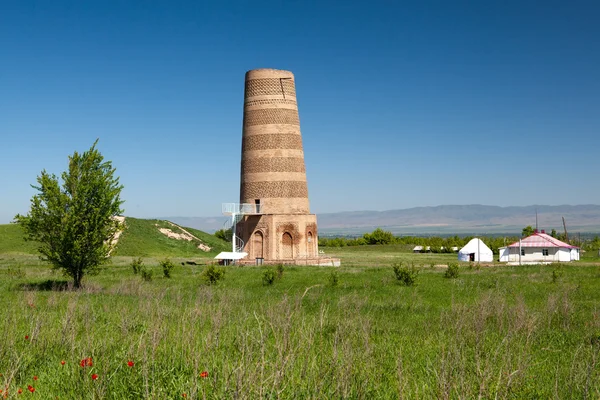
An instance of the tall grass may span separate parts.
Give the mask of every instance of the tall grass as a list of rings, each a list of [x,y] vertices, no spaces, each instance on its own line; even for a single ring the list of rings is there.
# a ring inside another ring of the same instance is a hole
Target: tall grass
[[[284,276],[276,285],[263,286],[261,267],[229,267],[223,281],[210,286],[203,283],[201,266],[176,266],[170,279],[162,278],[157,265],[154,281],[145,283],[126,265],[111,267],[87,279],[83,291],[67,290],[62,277],[41,266],[6,258],[0,260],[0,296],[3,338],[0,342],[0,387],[16,399],[18,389],[32,385],[40,398],[146,398],[151,399],[186,398],[320,398],[599,398],[600,318],[599,268],[580,266],[569,268],[560,281],[552,283],[552,267],[528,266],[461,271],[459,279],[445,280],[441,269],[423,269],[416,288],[397,285],[390,267],[336,269],[340,282],[334,286],[328,284],[332,269],[316,267],[286,267]],[[79,362],[91,356],[94,365],[81,368]],[[24,271],[21,275],[9,273],[9,269]]]

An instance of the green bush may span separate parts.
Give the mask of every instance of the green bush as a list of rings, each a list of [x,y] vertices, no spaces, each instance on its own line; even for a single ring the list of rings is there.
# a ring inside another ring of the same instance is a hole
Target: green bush
[[[562,278],[563,274],[564,274],[560,264],[557,264],[552,271],[552,283],[557,283]]]
[[[139,257],[133,260],[132,259],[131,265],[134,274],[136,274],[140,273],[140,272],[143,267],[143,262],[141,257]]]
[[[393,264],[392,268],[396,278],[400,283],[406,286],[412,286],[416,284],[417,277],[420,271],[412,264],[411,267],[405,266],[403,262],[400,262]]]
[[[160,264],[163,269],[163,273],[165,278],[171,278],[171,273],[175,266],[175,264],[168,259],[166,259],[160,262]]]
[[[444,274],[444,277],[449,279],[453,279],[458,278],[459,274],[459,267],[457,263],[449,263],[447,269]]]
[[[274,270],[270,269],[267,269],[263,271],[262,279],[263,285],[267,286],[273,284],[276,278],[276,274]]]
[[[284,266],[283,264],[279,264],[276,266],[277,278],[278,279],[282,279],[284,270]]]
[[[224,278],[225,273],[225,269],[217,267],[211,264],[206,267],[203,272],[202,276],[206,283],[210,285],[214,285]]]
[[[142,266],[139,271],[143,280],[146,281],[152,281],[153,273],[153,271],[143,266]]]
[[[334,287],[338,285],[339,281],[339,276],[337,272],[338,271],[332,271],[328,278],[328,285],[332,287]]]

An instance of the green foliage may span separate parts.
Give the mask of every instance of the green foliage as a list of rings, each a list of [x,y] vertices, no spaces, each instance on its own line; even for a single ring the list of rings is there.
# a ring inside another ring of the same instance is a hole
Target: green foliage
[[[139,271],[142,279],[147,282],[152,281],[153,275],[153,271],[150,269],[144,266],[143,265]]]
[[[276,274],[275,271],[269,268],[264,270],[262,276],[262,281],[265,286],[273,284],[276,278]]]
[[[527,237],[533,234],[534,232],[534,228],[531,226],[526,226],[522,231],[522,237]]]
[[[422,253],[445,254],[455,253],[453,247],[461,248],[473,238],[472,236],[459,237],[457,236],[445,237],[433,236],[427,237],[407,236],[395,237],[388,232],[378,229],[359,238],[335,237],[330,238],[319,236],[319,246],[324,247],[335,247],[339,248],[366,245],[390,245],[392,244],[405,245],[411,250],[416,246],[423,246]],[[492,250],[494,254],[498,254],[498,249],[518,240],[518,237],[481,237],[485,244]]]
[[[564,274],[561,264],[558,264],[553,268],[552,273],[552,283],[556,283],[560,280],[561,280]]]
[[[282,279],[284,271],[284,265],[282,264],[278,264],[276,267],[277,277],[278,279]]]
[[[131,263],[131,266],[134,274],[136,274],[140,273],[140,272],[143,267],[143,261],[141,257],[139,257],[134,259],[133,259]]]
[[[444,275],[445,278],[452,279],[458,278],[459,274],[459,265],[456,263],[449,263]]]
[[[84,275],[96,269],[106,261],[111,249],[110,242],[119,229],[119,222],[112,218],[122,213],[120,195],[123,186],[119,184],[119,178],[114,176],[115,170],[109,161],[105,161],[102,155],[96,148],[97,140],[89,150],[81,154],[75,152],[69,159],[69,169],[61,174],[62,186],[58,177],[43,170],[37,180],[38,185],[31,186],[39,192],[31,198],[31,208],[27,215],[17,215],[15,219],[22,227],[28,240],[33,240],[39,243],[38,249],[43,259],[49,261],[55,269],[60,269],[74,280],[74,287],[79,288]]]
[[[419,269],[417,268],[413,264],[409,267],[402,262],[398,262],[393,264],[392,268],[396,278],[401,284],[407,286],[411,286],[415,285],[419,273]]]
[[[224,278],[225,272],[224,268],[217,267],[211,264],[206,266],[206,267],[202,273],[202,276],[205,282],[209,285],[214,285]]]
[[[367,244],[375,245],[388,244],[394,243],[395,239],[391,232],[382,230],[381,228],[377,228],[372,233],[368,233],[362,236]]]
[[[227,242],[231,242],[232,240],[232,229],[224,230],[226,229],[219,229],[221,230],[217,230],[214,234],[214,236],[222,240]]]
[[[171,278],[171,273],[174,268],[175,268],[175,264],[168,259],[166,259],[162,261],[161,260],[160,264],[163,270],[163,273],[165,278]]]
[[[333,287],[334,287],[338,286],[339,282],[339,275],[337,271],[333,271],[329,274],[328,279],[328,286]]]

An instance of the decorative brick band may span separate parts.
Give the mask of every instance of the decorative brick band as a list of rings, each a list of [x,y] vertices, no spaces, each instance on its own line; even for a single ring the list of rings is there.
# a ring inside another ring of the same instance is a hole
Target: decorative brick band
[[[279,172],[298,172],[305,173],[305,166],[303,158],[281,157],[265,158],[267,157],[261,157],[259,158],[253,158],[245,160],[242,160],[242,172],[245,173]]]
[[[300,134],[259,134],[261,135],[244,136],[242,143],[242,152],[255,150],[278,149],[295,149],[302,150],[302,140]]]
[[[275,98],[277,99],[264,99],[252,100],[248,100],[245,102],[245,106],[251,106],[270,105],[274,105],[283,104],[290,105],[296,107],[297,107],[297,103],[295,100],[287,99]]]
[[[267,182],[253,182],[243,183],[241,186],[241,198],[308,198],[308,193],[306,181],[271,181]]]
[[[266,78],[262,79],[254,79],[246,81],[245,90],[245,99],[255,96],[270,95],[281,95],[285,97],[288,96],[296,97],[295,87],[292,79],[278,78]]]
[[[296,110],[281,108],[266,108],[264,109],[260,109],[248,111],[244,113],[244,126],[248,126],[272,124],[282,124],[299,125],[299,120],[298,113]]]

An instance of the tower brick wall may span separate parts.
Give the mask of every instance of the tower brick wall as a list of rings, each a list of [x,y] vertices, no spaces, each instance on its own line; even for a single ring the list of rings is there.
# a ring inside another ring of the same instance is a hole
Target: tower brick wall
[[[295,86],[294,75],[288,71],[269,69],[259,69],[246,72],[245,84],[240,193],[240,202],[254,204],[259,200],[263,212],[269,214],[309,214],[308,192]]]
[[[238,224],[236,229],[244,244],[244,250],[248,255],[244,262],[253,264],[256,259],[263,259],[267,262],[301,263],[313,264],[318,261],[317,216],[310,214],[305,164],[296,95],[294,75],[288,71],[269,69],[259,69],[246,72],[245,82],[240,191],[240,203],[260,204],[261,215],[245,215]]]

